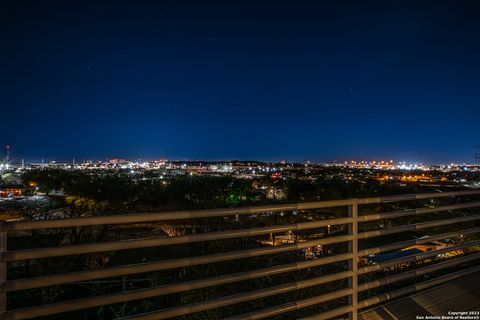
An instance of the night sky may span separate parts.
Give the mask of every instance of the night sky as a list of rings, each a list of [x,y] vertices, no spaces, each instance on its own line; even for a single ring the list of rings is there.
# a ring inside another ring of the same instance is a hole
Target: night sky
[[[290,1],[221,1],[217,2],[147,1],[0,1],[0,145],[11,144],[13,159],[39,160],[98,159],[121,157],[132,159],[239,159],[303,161],[363,160],[378,159],[435,163],[474,162],[475,145],[480,143],[480,1]]]

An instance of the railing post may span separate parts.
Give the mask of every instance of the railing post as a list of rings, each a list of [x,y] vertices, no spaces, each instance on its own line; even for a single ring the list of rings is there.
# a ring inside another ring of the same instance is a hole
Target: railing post
[[[0,261],[0,286],[1,284],[0,291],[0,319],[3,319],[4,312],[6,311],[7,307],[6,291],[3,288],[3,284],[7,279],[7,262],[3,261]],[[3,253],[7,251],[7,232],[3,228],[3,221],[0,221],[0,258],[3,259]]]
[[[351,224],[349,224],[349,234],[353,236],[353,240],[349,242],[349,250],[352,254],[352,258],[349,262],[349,268],[352,272],[352,278],[349,279],[349,287],[353,289],[352,295],[349,300],[349,304],[353,307],[352,313],[350,315],[351,320],[358,320],[358,289],[357,291],[358,283],[358,222],[358,199],[353,199],[351,204],[348,208],[348,214],[353,220]]]

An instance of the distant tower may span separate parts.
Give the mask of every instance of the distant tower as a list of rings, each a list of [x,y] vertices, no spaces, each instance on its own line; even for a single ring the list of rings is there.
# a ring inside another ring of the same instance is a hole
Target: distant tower
[[[10,159],[10,147],[11,149],[10,145],[6,145],[5,147],[6,151],[6,162],[8,163]]]

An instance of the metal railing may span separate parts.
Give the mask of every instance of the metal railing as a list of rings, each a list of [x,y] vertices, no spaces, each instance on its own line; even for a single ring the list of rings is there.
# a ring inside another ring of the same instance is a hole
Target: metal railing
[[[282,274],[342,262],[348,263],[348,270],[309,279],[285,283],[264,288],[135,315],[123,319],[165,319],[233,305],[342,280],[349,282],[347,287],[311,297],[229,317],[226,319],[262,319],[340,299],[348,299],[348,304],[304,318],[309,320],[330,318],[348,314],[351,319],[357,319],[358,310],[403,295],[480,271],[480,267],[472,267],[360,300],[359,293],[374,289],[480,259],[480,253],[469,254],[412,269],[367,282],[359,283],[359,277],[365,274],[408,263],[436,257],[441,254],[480,245],[479,239],[436,250],[423,252],[375,264],[359,265],[359,257],[391,251],[463,235],[472,235],[480,232],[480,227],[472,227],[422,238],[359,249],[359,240],[480,220],[479,214],[448,218],[369,231],[359,232],[359,223],[470,208],[480,207],[480,201],[378,213],[359,214],[359,207],[363,205],[480,195],[480,191],[459,191],[382,197],[261,206],[256,207],[132,214],[49,220],[3,222],[0,226],[0,305],[1,319],[26,319],[168,295],[196,289],[207,288]],[[348,216],[307,222],[202,233],[171,237],[117,241],[14,250],[7,250],[7,233],[41,229],[47,229],[102,225],[142,223],[188,219],[227,217],[299,210],[323,209],[343,207],[348,209]],[[7,307],[7,295],[11,292],[86,281],[187,267],[293,252],[303,249],[341,243],[348,243],[348,252],[324,256],[314,259],[193,280],[66,301],[11,310]],[[257,236],[326,227],[334,225],[348,225],[348,234],[324,237],[288,244],[268,246],[226,252],[132,264],[19,279],[7,279],[7,264],[25,260],[123,250],[158,247]]]

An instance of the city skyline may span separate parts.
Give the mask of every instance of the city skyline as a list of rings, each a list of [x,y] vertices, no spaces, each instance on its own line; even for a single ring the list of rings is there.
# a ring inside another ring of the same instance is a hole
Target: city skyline
[[[478,157],[473,157],[473,160],[469,161],[433,162],[429,162],[413,159],[395,159],[386,157],[384,158],[364,158],[360,159],[350,158],[338,159],[319,161],[308,159],[297,160],[281,159],[228,158],[180,158],[158,157],[150,157],[150,158],[138,156],[127,157],[123,156],[117,156],[101,158],[73,157],[65,157],[55,158],[51,157],[33,158],[26,158],[9,154],[8,159],[5,153],[0,153],[0,163],[13,165],[30,164],[38,164],[42,163],[47,164],[78,164],[92,162],[101,162],[106,163],[117,160],[126,161],[132,163],[143,163],[160,161],[177,162],[204,162],[205,164],[212,163],[245,162],[251,162],[279,164],[283,163],[292,164],[314,164],[319,165],[338,164],[342,165],[359,164],[392,163],[398,166],[402,164],[412,166],[416,165],[435,166],[462,165],[466,165],[479,166]]]
[[[27,155],[21,154],[15,154],[16,150],[9,151],[8,161],[5,146],[0,151],[0,161],[6,161],[15,163],[26,162],[47,162],[51,161],[67,163],[71,162],[98,161],[107,161],[113,159],[125,159],[131,161],[153,161],[158,160],[181,161],[195,161],[216,162],[239,161],[255,161],[277,163],[284,161],[291,163],[305,163],[309,162],[316,163],[340,163],[353,161],[360,162],[364,161],[368,162],[375,161],[393,161],[397,163],[440,165],[453,163],[458,164],[475,164],[480,163],[474,149],[469,159],[450,158],[450,160],[437,160],[431,157],[411,156],[394,157],[384,156],[376,157],[365,155],[362,157],[354,157],[348,156],[335,158],[334,156],[310,158],[302,157],[243,157],[206,157],[202,158],[194,157],[184,157],[180,156],[172,157],[162,154],[156,156],[154,155],[144,156],[140,154],[114,154],[113,156],[105,155],[95,155],[91,156],[83,155],[78,156],[58,155],[41,154],[34,157],[29,156],[27,150]]]
[[[303,161],[326,162],[354,159],[386,159],[426,163],[475,162],[475,145],[480,143],[478,124],[480,113],[480,43],[479,4],[465,1],[456,2],[414,3],[373,1],[366,4],[349,1],[334,3],[288,2],[264,3],[216,2],[200,5],[193,2],[115,2],[115,10],[111,10],[113,2],[94,2],[44,3],[13,1],[4,3],[0,14],[4,45],[0,55],[0,67],[4,70],[0,79],[0,144],[11,145],[14,159],[103,159],[112,157],[223,160]]]

